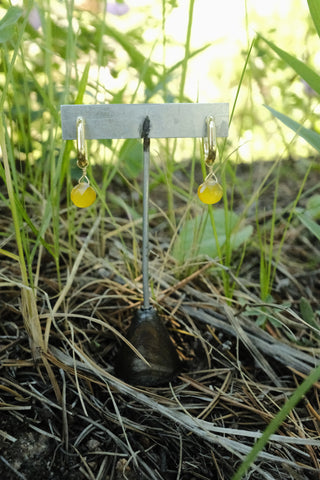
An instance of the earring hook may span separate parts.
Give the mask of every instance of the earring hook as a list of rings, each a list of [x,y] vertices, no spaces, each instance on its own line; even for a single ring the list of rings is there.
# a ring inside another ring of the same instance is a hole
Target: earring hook
[[[214,162],[216,158],[216,127],[214,119],[214,117],[210,115],[206,118],[207,132],[207,136],[203,138],[203,146],[205,158],[205,163],[209,166],[211,166]]]
[[[83,117],[79,117],[78,116],[76,125],[77,139],[77,164],[79,168],[84,169],[88,166],[87,154],[85,138],[85,124],[84,119]]]

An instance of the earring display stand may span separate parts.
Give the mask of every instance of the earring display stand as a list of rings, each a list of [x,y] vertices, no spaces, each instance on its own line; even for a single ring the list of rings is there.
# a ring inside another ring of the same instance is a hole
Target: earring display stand
[[[180,363],[175,349],[167,331],[154,308],[150,306],[149,273],[148,261],[149,257],[149,175],[150,153],[150,138],[203,138],[207,136],[207,116],[213,116],[215,124],[217,137],[228,137],[229,109],[227,103],[200,104],[177,104],[146,104],[74,105],[61,105],[61,113],[62,135],[64,140],[77,140],[77,120],[79,116],[84,119],[86,139],[118,139],[141,138],[143,142],[143,227],[142,260],[143,296],[143,306],[137,311],[127,334],[128,341],[139,351],[143,358],[138,357],[128,345],[124,344],[119,354],[116,371],[120,377],[132,384],[147,385],[157,385],[170,381],[178,371]]]

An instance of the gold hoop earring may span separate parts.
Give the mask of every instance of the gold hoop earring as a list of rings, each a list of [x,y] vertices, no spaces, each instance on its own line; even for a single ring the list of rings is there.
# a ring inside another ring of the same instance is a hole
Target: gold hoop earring
[[[71,194],[71,200],[76,206],[80,208],[84,208],[92,205],[96,198],[96,193],[92,186],[91,188],[90,182],[87,176],[87,168],[89,164],[87,157],[87,152],[85,140],[85,131],[84,120],[82,117],[78,117],[76,126],[77,132],[77,165],[82,171],[82,175],[79,180],[77,185],[72,189]]]
[[[213,165],[215,161],[217,155],[216,144],[216,127],[213,116],[208,116],[206,120],[207,128],[207,136],[203,138],[203,147],[205,158],[205,163],[208,168],[208,174],[203,182],[198,188],[197,194],[202,203],[209,204],[214,204],[220,201],[223,195],[223,191],[222,187],[218,181],[213,171]]]

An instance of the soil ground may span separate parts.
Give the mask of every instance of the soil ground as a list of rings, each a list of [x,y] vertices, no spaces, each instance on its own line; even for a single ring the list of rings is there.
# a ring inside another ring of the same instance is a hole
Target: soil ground
[[[273,245],[278,248],[285,228],[286,236],[274,280],[271,303],[260,302],[259,291],[260,246],[253,242],[247,247],[239,272],[227,268],[227,274],[236,281],[232,300],[225,299],[221,275],[221,268],[215,259],[201,259],[196,263],[180,267],[165,253],[171,241],[169,228],[156,215],[151,222],[151,253],[150,270],[154,288],[155,305],[177,349],[181,363],[180,370],[170,384],[150,387],[133,387],[117,379],[114,370],[122,340],[117,333],[125,335],[134,313],[141,305],[141,287],[140,264],[132,248],[131,232],[125,229],[129,219],[117,218],[122,231],[122,241],[112,237],[112,223],[105,222],[105,256],[101,255],[97,243],[98,232],[93,232],[89,246],[85,251],[73,282],[59,309],[50,315],[61,292],[52,259],[44,250],[41,261],[37,302],[43,333],[50,322],[48,348],[35,363],[21,313],[21,294],[18,267],[11,259],[1,257],[0,338],[0,480],[129,480],[148,479],[165,480],[230,479],[247,451],[287,399],[320,358],[319,338],[320,246],[316,237],[295,218],[288,227],[291,206],[295,199],[308,161],[286,163],[280,173]],[[320,479],[320,402],[318,381],[282,424],[276,436],[269,442],[246,478],[255,479]],[[259,162],[256,167],[238,166],[233,208],[240,213],[252,193],[252,185],[259,185],[271,166]],[[271,221],[276,175],[276,169],[261,192],[258,206],[253,200],[247,214],[247,223],[263,227]],[[320,171],[315,162],[297,207],[305,208],[310,198],[319,191]],[[61,281],[64,286],[70,274],[67,245],[68,231],[61,232]],[[2,232],[12,231],[7,210],[1,208]],[[79,252],[93,225],[85,223],[77,247]],[[162,190],[155,187],[151,194],[166,206]],[[136,227],[140,239],[141,224]]]

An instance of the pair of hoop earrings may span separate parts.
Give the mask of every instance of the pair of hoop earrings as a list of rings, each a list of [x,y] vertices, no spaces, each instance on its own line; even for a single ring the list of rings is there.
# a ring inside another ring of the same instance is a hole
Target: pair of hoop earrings
[[[213,171],[213,165],[216,158],[216,128],[213,116],[209,116],[206,121],[207,125],[207,135],[203,140],[203,146],[205,158],[205,163],[208,168],[208,173],[203,183],[198,188],[197,194],[202,203],[209,204],[214,204],[220,201],[223,194],[223,190],[216,177]],[[85,208],[91,206],[94,202],[96,198],[96,191],[91,187],[90,182],[87,176],[87,168],[89,164],[87,156],[87,152],[85,140],[85,132],[84,119],[78,116],[76,125],[77,135],[77,166],[83,171],[77,185],[71,190],[71,200],[78,208]]]
[[[87,156],[87,152],[85,140],[85,131],[84,120],[82,117],[78,117],[76,126],[77,136],[77,166],[82,170],[82,174],[79,180],[77,185],[72,189],[71,194],[71,200],[77,207],[82,208],[88,207],[92,205],[96,198],[96,193],[92,186],[91,188],[90,182],[87,176],[87,168],[89,164]]]
[[[203,146],[205,158],[205,163],[208,168],[208,173],[204,181],[198,188],[197,194],[202,203],[209,204],[214,204],[220,201],[223,195],[223,191],[222,187],[219,183],[213,171],[213,165],[216,158],[217,153],[216,148],[216,128],[213,116],[208,116],[206,120],[207,126],[207,137],[204,137],[203,142]]]

